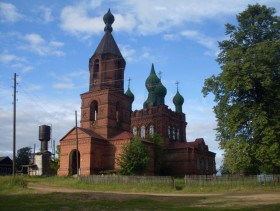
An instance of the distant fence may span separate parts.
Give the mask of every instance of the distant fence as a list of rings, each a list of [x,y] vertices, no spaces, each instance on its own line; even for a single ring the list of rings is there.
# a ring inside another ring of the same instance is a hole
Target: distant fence
[[[280,175],[253,175],[249,176],[237,175],[225,175],[221,176],[211,175],[185,175],[183,179],[181,178],[175,179],[169,176],[134,176],[112,175],[90,175],[88,176],[79,176],[79,180],[85,183],[94,184],[111,185],[115,184],[128,185],[135,185],[133,186],[141,185],[164,186],[176,187],[179,186],[205,186],[214,185],[212,186],[221,185],[239,186],[242,185],[251,185],[279,184],[280,182]]]
[[[248,185],[253,184],[251,185],[257,184],[276,183],[280,183],[280,175],[252,175],[248,176],[238,175],[225,175],[221,176],[211,175],[185,175],[184,180],[185,185],[188,186],[194,186],[199,185],[197,186],[212,185],[244,185],[244,184]]]
[[[79,176],[80,181],[87,183],[94,184],[106,184],[110,185],[112,184],[133,185],[143,185],[164,186],[172,186],[174,185],[174,181],[172,177],[166,176],[133,176],[113,175],[92,175],[88,176]]]

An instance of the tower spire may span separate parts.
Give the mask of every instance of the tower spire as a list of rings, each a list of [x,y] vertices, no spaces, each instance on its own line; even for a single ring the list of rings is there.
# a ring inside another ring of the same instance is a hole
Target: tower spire
[[[103,20],[106,26],[105,25],[104,31],[107,32],[112,32],[113,30],[112,26],[111,26],[115,20],[115,19],[110,10],[110,8],[107,13],[103,16]]]

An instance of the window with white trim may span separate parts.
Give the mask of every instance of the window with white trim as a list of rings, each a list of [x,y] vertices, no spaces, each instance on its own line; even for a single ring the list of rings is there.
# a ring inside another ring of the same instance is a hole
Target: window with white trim
[[[137,126],[133,127],[133,135],[136,136],[137,136],[137,127],[135,127]]]
[[[145,126],[141,126],[141,138],[145,138]]]

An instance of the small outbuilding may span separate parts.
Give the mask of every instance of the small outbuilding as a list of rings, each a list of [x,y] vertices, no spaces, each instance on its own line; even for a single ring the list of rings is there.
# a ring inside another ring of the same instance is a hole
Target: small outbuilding
[[[13,161],[7,156],[3,156],[5,157],[0,157],[0,175],[8,175],[12,174],[13,165]]]

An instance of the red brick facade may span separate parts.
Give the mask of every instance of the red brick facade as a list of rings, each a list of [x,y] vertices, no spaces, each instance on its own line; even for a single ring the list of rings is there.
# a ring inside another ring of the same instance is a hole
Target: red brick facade
[[[101,171],[120,169],[117,163],[117,159],[122,153],[122,149],[123,145],[128,143],[132,140],[133,136],[141,136],[143,144],[147,146],[150,152],[150,160],[146,174],[150,175],[154,174],[154,149],[155,145],[147,140],[148,135],[158,133],[164,140],[164,145],[167,156],[166,168],[169,175],[202,174],[211,174],[215,173],[215,153],[210,152],[205,144],[203,139],[198,139],[193,142],[186,142],[186,125],[185,115],[182,111],[183,100],[178,91],[173,100],[177,111],[173,111],[164,104],[164,98],[166,94],[166,89],[156,75],[152,66],[151,73],[146,82],[146,86],[149,92],[149,98],[145,101],[143,109],[132,112],[131,108],[134,97],[130,89],[124,94],[124,78],[125,62],[111,33],[112,29],[111,25],[114,20],[114,18],[110,11],[103,17],[106,24],[105,33],[95,52],[89,61],[89,70],[90,74],[89,87],[89,91],[81,95],[81,119],[80,126],[77,130],[78,138],[78,152],[77,154],[76,133],[75,127],[67,133],[60,141],[60,168],[57,175],[70,175],[77,174],[77,160],[80,175],[86,175],[95,174]]]

